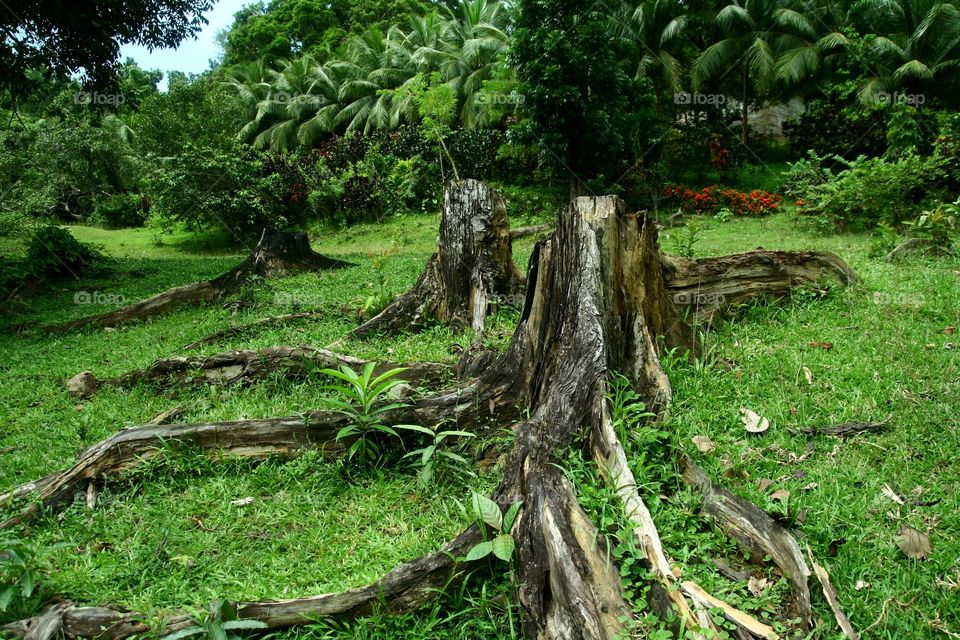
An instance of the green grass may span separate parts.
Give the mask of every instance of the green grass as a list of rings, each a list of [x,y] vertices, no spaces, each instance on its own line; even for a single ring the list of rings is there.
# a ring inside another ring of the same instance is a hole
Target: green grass
[[[666,457],[650,457],[636,469],[670,554],[685,572],[713,592],[749,610],[774,615],[783,586],[757,598],[713,571],[709,557],[736,555],[728,541],[698,520],[695,501],[672,482],[672,451],[680,446],[727,488],[790,520],[805,511],[800,537],[828,569],[856,628],[872,625],[886,604],[886,616],[868,638],[938,638],[928,623],[936,616],[960,633],[960,592],[938,585],[938,580],[960,580],[960,472],[953,460],[960,445],[960,339],[943,331],[960,323],[960,261],[922,259],[892,266],[869,256],[869,237],[861,235],[811,235],[783,213],[770,219],[708,224],[693,248],[699,257],[756,249],[829,249],[847,259],[862,279],[857,287],[815,300],[808,296],[742,309],[736,320],[714,326],[703,362],[666,359],[675,393]],[[249,304],[235,315],[218,305],[186,310],[144,324],[51,337],[36,331],[38,325],[75,318],[110,307],[74,304],[76,292],[100,292],[137,300],[172,286],[218,275],[240,260],[244,251],[229,248],[216,237],[172,236],[158,246],[150,231],[72,228],[79,239],[100,243],[115,260],[112,271],[83,281],[66,280],[7,306],[3,324],[24,327],[19,335],[1,334],[0,485],[4,488],[67,467],[79,451],[122,427],[142,424],[165,409],[186,406],[185,422],[289,415],[324,405],[327,395],[316,381],[271,380],[246,389],[105,389],[88,402],[69,398],[63,381],[86,368],[103,378],[147,365],[216,330],[296,310],[324,310],[322,319],[278,326],[204,347],[199,353],[282,344],[328,345],[356,325],[356,310],[368,295],[401,293],[413,283],[437,241],[437,216],[410,216],[375,225],[312,230],[317,250],[355,263],[351,268],[277,280],[243,294]],[[50,518],[17,532],[43,545],[68,540],[72,548],[54,553],[52,569],[43,576],[48,589],[81,602],[122,604],[145,610],[188,604],[200,607],[213,598],[291,597],[364,584],[398,562],[435,549],[465,524],[453,501],[467,498],[470,488],[456,483],[428,493],[418,487],[413,472],[353,477],[334,464],[311,459],[205,465],[193,456],[174,457],[171,462],[128,477],[93,514],[74,504],[62,520]],[[328,623],[281,635],[293,638],[442,638],[511,637],[511,604],[503,599],[507,582],[496,571],[494,581],[478,577],[466,591],[414,615],[341,624]],[[341,350],[371,359],[456,361],[450,347],[467,339],[438,326],[421,333],[347,343]],[[894,415],[887,430],[844,440],[792,435],[787,428],[879,419]],[[930,532],[934,552],[928,561],[907,560],[892,542],[901,523]],[[766,434],[748,437],[737,417],[741,405],[767,416],[773,425]],[[816,596],[820,638],[839,637],[822,597]],[[920,504],[899,507],[880,493],[885,483],[907,498],[921,487]],[[493,343],[505,345],[516,317],[506,312],[496,319]],[[700,434],[719,444],[711,455],[700,454],[690,441]],[[534,241],[525,238],[514,247],[518,263],[525,267]],[[581,487],[585,500],[602,490],[596,478]],[[777,488],[791,491],[785,503],[769,499]],[[810,458],[797,463],[809,441],[816,446]],[[230,502],[250,496],[255,503],[239,508]],[[665,229],[661,241],[669,249],[674,229]],[[833,343],[829,351],[808,346],[812,341]],[[757,488],[761,478],[773,481],[767,492]],[[811,370],[814,384],[807,384],[802,368]],[[614,515],[595,513],[612,527]]]

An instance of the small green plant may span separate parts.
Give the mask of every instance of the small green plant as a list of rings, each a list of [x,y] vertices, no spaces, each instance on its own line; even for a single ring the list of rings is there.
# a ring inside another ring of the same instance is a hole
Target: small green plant
[[[734,216],[733,212],[727,207],[722,207],[714,216],[719,222],[723,223],[727,222],[733,218]]]
[[[885,221],[881,221],[873,231],[869,253],[871,257],[878,257],[886,255],[896,247],[898,243],[899,235],[892,225]]]
[[[204,636],[209,640],[238,640],[240,636],[235,631],[265,629],[269,625],[259,620],[239,620],[234,605],[226,601],[221,600],[211,604],[207,611],[194,615],[196,624],[167,636],[167,640],[181,640],[188,637],[199,636]]]
[[[36,557],[34,549],[23,541],[12,538],[2,538],[0,542],[0,612],[5,612],[14,604],[30,600],[34,595],[37,588]]]
[[[438,431],[437,427],[429,428],[413,425],[402,425],[404,429],[423,433],[428,439],[425,446],[405,454],[404,458],[413,458],[414,465],[419,467],[418,480],[421,486],[425,487],[429,486],[433,479],[444,472],[472,477],[476,475],[468,467],[470,462],[458,453],[442,447],[448,438],[474,438],[476,434],[455,430]]]
[[[943,254],[952,254],[956,248],[956,239],[960,234],[960,199],[953,203],[942,203],[930,210],[923,212],[916,220],[905,223],[911,236],[929,241],[931,247],[934,253]]]
[[[511,561],[515,548],[515,540],[509,532],[515,522],[521,506],[520,502],[511,504],[504,514],[497,503],[485,496],[475,492],[472,497],[472,505],[473,513],[485,537],[487,526],[497,534],[492,539],[484,541],[476,545],[470,550],[465,558],[467,562],[479,560],[491,554],[506,562]]]
[[[691,258],[695,257],[696,251],[695,247],[700,238],[699,238],[702,228],[699,221],[692,219],[682,226],[677,228],[671,235],[671,239],[675,253],[683,257]]]
[[[387,412],[404,407],[406,403],[395,403],[383,404],[384,400],[392,390],[404,383],[396,377],[406,370],[398,367],[374,377],[376,363],[370,361],[359,374],[344,364],[338,369],[321,369],[320,373],[338,380],[344,384],[328,384],[325,389],[337,392],[346,398],[332,398],[338,412],[350,418],[350,423],[338,431],[336,441],[352,440],[348,453],[348,460],[366,463],[382,463],[386,454],[385,435],[400,440],[396,428],[418,430],[423,428],[415,425],[397,425],[393,428],[383,423],[384,416]]]

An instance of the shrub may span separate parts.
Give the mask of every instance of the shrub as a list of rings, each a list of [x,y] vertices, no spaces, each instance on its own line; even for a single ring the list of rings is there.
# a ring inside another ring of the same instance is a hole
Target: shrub
[[[664,199],[680,208],[683,212],[701,215],[717,213],[722,210],[727,210],[737,216],[764,216],[778,211],[781,199],[779,195],[755,189],[748,193],[738,191],[734,189],[709,186],[699,191],[695,191],[683,185],[675,185],[666,188],[663,193]]]
[[[50,225],[41,227],[34,231],[28,246],[25,265],[28,275],[45,278],[80,274],[95,268],[104,257],[97,249],[90,245],[77,241],[69,231],[64,228]]]
[[[925,158],[910,154],[897,159],[859,158],[827,181],[809,188],[803,199],[802,213],[811,216],[820,227],[842,230],[862,230],[872,228],[882,221],[895,227],[915,217],[920,209],[936,200],[941,188],[944,166],[944,160],[936,154]]]
[[[110,196],[98,202],[95,209],[93,221],[108,228],[123,228],[143,226],[146,216],[144,197],[137,193],[125,193]]]
[[[789,168],[784,177],[782,190],[785,195],[796,198],[803,198],[815,187],[825,183],[833,177],[833,170],[825,166],[825,159],[812,150],[808,152],[808,157],[789,164]]]

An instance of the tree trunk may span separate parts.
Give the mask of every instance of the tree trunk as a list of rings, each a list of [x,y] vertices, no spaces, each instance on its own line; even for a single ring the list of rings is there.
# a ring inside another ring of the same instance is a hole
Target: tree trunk
[[[501,195],[482,182],[469,179],[448,182],[437,249],[426,266],[414,288],[397,299],[381,313],[353,331],[352,336],[360,337],[377,332],[391,332],[419,327],[430,320],[457,328],[471,327],[476,331],[482,331],[489,305],[501,301],[509,302],[523,297],[524,277],[513,261],[509,227],[505,203]]]
[[[324,257],[312,251],[306,234],[264,230],[258,243],[249,256],[238,266],[214,279],[175,287],[139,302],[111,312],[85,317],[76,320],[44,327],[47,332],[62,332],[85,328],[113,327],[159,316],[188,305],[207,303],[233,294],[253,275],[265,278],[279,277],[303,271],[345,267],[348,263]]]
[[[741,111],[742,121],[742,142],[744,146],[748,148],[749,134],[749,121],[748,123],[749,111],[748,103],[749,97],[749,69],[748,62],[744,60],[743,76],[742,99]]]

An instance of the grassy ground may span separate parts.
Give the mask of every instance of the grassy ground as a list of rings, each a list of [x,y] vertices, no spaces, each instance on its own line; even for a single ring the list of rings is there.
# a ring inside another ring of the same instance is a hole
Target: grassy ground
[[[743,308],[737,320],[713,327],[703,362],[667,358],[676,399],[665,433],[636,443],[632,456],[672,558],[709,589],[758,614],[775,611],[784,586],[776,585],[757,597],[711,570],[710,557],[730,557],[731,545],[695,518],[696,502],[675,486],[671,459],[676,447],[685,450],[728,488],[791,521],[827,567],[856,628],[865,629],[886,613],[864,638],[943,638],[930,623],[960,633],[960,592],[946,585],[960,581],[960,529],[957,468],[952,459],[960,444],[957,401],[960,396],[960,339],[944,330],[960,323],[960,262],[942,260],[889,265],[870,257],[867,236],[810,236],[785,214],[766,219],[709,223],[692,247],[699,256],[756,249],[829,249],[846,258],[862,277],[861,285],[817,301],[802,295],[787,303]],[[194,455],[172,455],[169,461],[128,477],[91,516],[79,505],[18,533],[43,545],[68,540],[70,548],[51,552],[51,569],[42,577],[51,590],[86,603],[112,602],[151,611],[185,603],[199,607],[214,598],[291,597],[363,584],[400,560],[433,550],[465,523],[453,502],[470,494],[462,482],[424,492],[410,473],[386,473],[358,478],[313,458],[251,466],[239,463],[212,465]],[[439,218],[419,216],[353,228],[313,230],[317,250],[355,263],[352,268],[271,282],[242,294],[250,304],[236,314],[217,306],[186,310],[141,326],[45,337],[32,329],[111,308],[82,302],[102,294],[133,301],[172,286],[219,274],[240,260],[242,250],[228,251],[212,237],[173,236],[159,246],[149,231],[72,228],[78,239],[99,243],[117,260],[113,272],[83,281],[66,281],[9,307],[2,322],[28,328],[20,336],[0,335],[4,357],[0,390],[0,488],[66,467],[81,448],[175,406],[186,406],[186,422],[291,414],[324,405],[327,395],[316,382],[270,381],[249,389],[174,391],[105,389],[92,400],[78,403],[66,394],[63,380],[86,368],[103,377],[142,367],[215,330],[282,313],[319,308],[330,312],[322,320],[276,327],[203,348],[205,352],[283,344],[328,345],[356,324],[356,311],[371,298],[387,298],[411,286],[433,247]],[[415,616],[319,626],[287,635],[317,638],[440,638],[510,637],[514,632],[502,572],[497,580],[475,579],[470,588]],[[420,334],[349,343],[342,349],[365,358],[453,361],[449,347],[463,338],[437,327]],[[792,435],[787,428],[883,418],[893,414],[888,430],[846,440]],[[892,541],[902,523],[930,533],[933,551],[926,562],[905,559]],[[604,524],[600,483],[572,459],[567,463],[586,503]],[[737,417],[742,406],[768,417],[773,426],[762,436],[748,437]],[[816,598],[821,638],[838,637],[822,598]],[[713,454],[701,454],[690,441],[699,434],[718,444]],[[515,247],[517,261],[525,266],[533,241],[526,238]],[[898,506],[880,492],[887,484],[909,502]],[[510,334],[510,316],[498,319],[501,342]],[[678,230],[666,229],[662,244],[670,250]],[[230,503],[248,496],[255,501],[244,508]],[[791,492],[785,499],[771,498],[780,488]],[[815,342],[833,344],[829,350],[809,346]],[[798,461],[812,442],[813,454]]]

